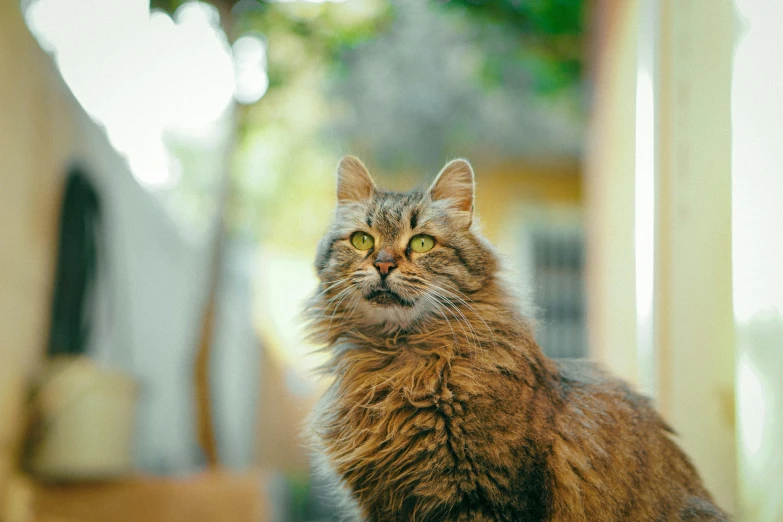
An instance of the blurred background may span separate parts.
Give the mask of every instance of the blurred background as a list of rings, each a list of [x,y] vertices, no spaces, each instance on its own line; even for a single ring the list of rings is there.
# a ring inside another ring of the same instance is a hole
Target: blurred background
[[[344,153],[361,156],[380,185],[401,190],[428,184],[447,159],[469,157],[478,175],[477,211],[484,234],[497,246],[527,313],[537,319],[537,338],[548,356],[596,359],[652,397],[721,505],[743,522],[783,522],[783,176],[783,60],[779,28],[783,7],[777,0],[346,0],[342,1],[258,0],[0,0],[0,521],[235,521],[312,522],[336,520],[327,489],[312,472],[302,426],[323,385],[312,373],[322,360],[304,340],[298,315],[316,285],[312,264],[316,245],[335,207],[335,165]]]

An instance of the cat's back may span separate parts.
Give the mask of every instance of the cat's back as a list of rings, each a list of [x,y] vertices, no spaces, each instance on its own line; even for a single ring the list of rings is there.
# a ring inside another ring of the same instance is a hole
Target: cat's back
[[[655,410],[648,398],[636,392],[625,382],[613,376],[597,364],[582,360],[560,360],[555,363],[557,368],[556,387],[559,393],[559,406],[555,417],[550,461],[555,491],[553,520],[569,520],[568,513],[577,510],[584,512],[588,520],[676,521],[681,520],[729,520],[714,505],[691,462],[672,440],[674,433]]]
[[[558,359],[555,363],[557,370],[556,387],[559,392],[562,406],[577,422],[591,419],[595,422],[586,422],[585,428],[599,428],[605,425],[629,424],[634,425],[643,425],[648,429],[672,434],[672,431],[655,410],[649,398],[633,390],[627,382],[614,376],[596,362],[580,359]]]

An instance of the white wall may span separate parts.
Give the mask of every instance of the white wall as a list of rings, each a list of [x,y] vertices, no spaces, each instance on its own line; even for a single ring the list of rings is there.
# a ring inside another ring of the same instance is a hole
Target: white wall
[[[736,511],[736,450],[734,408],[735,345],[732,316],[731,205],[731,63],[734,32],[734,12],[731,0],[660,0],[660,20],[658,42],[657,171],[655,266],[655,314],[658,394],[660,410],[678,433],[682,445],[697,466],[706,484],[722,507],[732,512]]]
[[[594,59],[594,87],[591,124],[589,128],[585,180],[586,276],[589,345],[592,356],[601,361],[617,374],[635,384],[639,382],[636,354],[636,307],[635,302],[634,227],[635,103],[639,1],[617,2],[596,2],[597,53]]]
[[[105,270],[100,277],[98,303],[102,308],[98,316],[97,332],[92,342],[91,353],[99,362],[127,372],[139,380],[140,388],[136,438],[136,462],[142,470],[159,473],[185,472],[195,469],[200,461],[195,438],[193,363],[201,327],[203,308],[206,297],[209,254],[208,246],[191,244],[181,234],[158,200],[138,184],[117,155],[100,153],[108,145],[102,132],[94,126],[84,146],[76,154],[87,159],[86,167],[102,198],[105,237],[107,241]]]
[[[736,511],[736,453],[734,407],[734,339],[732,315],[731,212],[731,52],[734,36],[733,7],[729,0],[649,0],[605,1],[599,5],[599,50],[595,76],[595,101],[587,166],[588,290],[590,341],[594,355],[620,375],[654,396],[661,412],[679,434],[678,440],[693,460],[719,504],[730,511]],[[636,105],[640,67],[649,69],[652,92],[651,104]],[[648,227],[634,228],[647,200],[651,205]],[[650,169],[651,185],[636,176],[639,169]],[[652,291],[651,300],[640,299],[644,288]],[[645,313],[641,306],[651,306],[651,314]],[[646,26],[652,30],[648,36],[641,29]]]
[[[783,19],[783,4],[775,0],[735,0],[739,20],[734,59],[732,102],[733,143],[732,147],[733,213],[734,310],[738,347],[737,385],[741,520],[751,522],[778,522],[783,520],[783,360],[783,127],[783,56],[780,51],[783,47],[780,24]]]

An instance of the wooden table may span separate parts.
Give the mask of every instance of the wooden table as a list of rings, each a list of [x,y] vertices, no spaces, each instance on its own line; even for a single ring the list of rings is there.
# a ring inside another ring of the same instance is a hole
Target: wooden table
[[[68,485],[40,485],[35,488],[33,511],[38,522],[271,522],[270,503],[267,492],[268,480],[260,474],[232,474],[216,471],[178,479],[154,477],[143,477],[115,482]]]

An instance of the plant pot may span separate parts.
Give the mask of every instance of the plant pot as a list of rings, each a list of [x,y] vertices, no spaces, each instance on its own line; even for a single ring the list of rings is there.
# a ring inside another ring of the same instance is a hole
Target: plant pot
[[[99,367],[87,357],[56,357],[46,363],[34,401],[38,417],[34,437],[30,446],[29,469],[40,478],[56,480],[93,480],[125,476],[133,471],[132,453],[135,410],[138,387],[134,380],[123,374]]]

